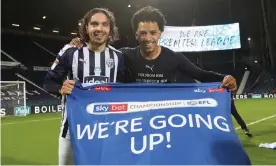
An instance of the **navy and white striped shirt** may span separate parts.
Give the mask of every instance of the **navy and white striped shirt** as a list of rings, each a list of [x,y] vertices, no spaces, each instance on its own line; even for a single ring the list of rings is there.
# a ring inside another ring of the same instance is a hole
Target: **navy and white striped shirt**
[[[60,90],[65,79],[73,80],[77,79],[83,83],[90,83],[95,84],[112,82],[123,81],[124,75],[124,63],[122,53],[111,47],[107,47],[104,51],[100,52],[94,52],[90,50],[85,46],[79,49],[66,45],[60,52],[56,60],[47,74],[45,78],[43,87],[49,92],[55,94],[59,94],[59,90]],[[66,107],[66,96],[62,96],[62,103],[63,107],[61,137],[66,138],[68,135],[68,123]]]
[[[55,62],[47,74],[44,83],[44,87],[48,92],[57,94],[61,88],[62,84],[66,77],[70,80],[78,79],[81,83],[90,83],[95,84],[102,83],[115,82],[122,81],[124,73],[124,66],[123,57],[121,52],[111,47],[106,47],[105,51],[99,52],[94,52],[90,50],[85,46],[79,49],[74,47],[65,47],[59,54]]]

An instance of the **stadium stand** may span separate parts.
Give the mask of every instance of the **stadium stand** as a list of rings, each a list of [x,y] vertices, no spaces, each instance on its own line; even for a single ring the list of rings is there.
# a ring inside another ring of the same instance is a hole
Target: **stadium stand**
[[[3,34],[2,37],[3,42],[1,51],[2,63],[7,62],[15,62],[8,57],[9,55],[21,64],[13,69],[8,68],[4,70],[4,66],[2,64],[2,69],[1,81],[8,81],[23,80],[27,82],[26,84],[27,94],[27,105],[56,105],[60,103],[58,99],[44,92],[42,88],[42,82],[47,70],[55,59],[56,53],[69,41],[64,41],[44,38],[40,37],[33,37],[25,35]],[[233,75],[236,79],[238,85],[241,85],[245,72],[250,70],[248,78],[246,78],[244,87],[241,92],[241,94],[251,94],[276,93],[276,77],[275,72],[264,69],[260,67],[246,65],[244,62],[236,62],[235,67],[231,58],[232,57],[227,55],[223,57],[217,53],[211,56],[204,55],[202,59],[201,66],[198,62],[197,56],[188,54],[186,56],[195,64],[206,70],[210,70],[221,73]],[[196,82],[192,78],[180,76],[179,82]],[[14,74],[19,72],[20,77]],[[209,60],[210,57],[214,59]]]
[[[275,72],[265,69],[263,69],[261,73],[259,75],[255,81],[246,91],[246,93],[260,94],[267,93],[273,93],[275,91],[276,87],[276,76]]]
[[[26,81],[26,106],[34,107],[35,106],[55,106],[60,104],[60,99],[55,96],[48,93],[42,88],[42,83],[47,71],[55,58],[54,53],[57,53],[63,44],[62,42],[48,39],[34,38],[26,36],[10,35],[2,35],[2,39],[4,40],[1,50],[1,81]],[[6,96],[1,98],[4,100],[8,100],[12,98],[9,96],[9,92],[2,92],[2,96]],[[7,64],[12,64],[15,60],[19,65],[10,68]],[[43,68],[35,68],[35,66],[41,67]],[[43,43],[38,46],[39,42]]]

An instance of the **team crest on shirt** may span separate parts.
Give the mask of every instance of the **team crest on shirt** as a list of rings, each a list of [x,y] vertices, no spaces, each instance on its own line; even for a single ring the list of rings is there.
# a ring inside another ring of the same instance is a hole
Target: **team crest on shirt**
[[[109,58],[109,59],[106,60],[106,64],[109,68],[113,68],[115,64],[114,59]]]

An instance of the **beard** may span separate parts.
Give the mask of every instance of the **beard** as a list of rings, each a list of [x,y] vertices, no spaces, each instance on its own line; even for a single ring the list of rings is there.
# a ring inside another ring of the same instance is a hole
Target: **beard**
[[[89,41],[90,39],[91,43],[98,45],[101,45],[108,42],[108,38],[109,39],[107,34],[105,33],[101,34],[103,35],[98,35],[94,33],[88,36],[90,37]]]
[[[96,45],[100,45],[104,44],[108,42],[108,40],[104,38],[100,39],[97,39],[94,38],[90,39],[91,43],[95,44]]]

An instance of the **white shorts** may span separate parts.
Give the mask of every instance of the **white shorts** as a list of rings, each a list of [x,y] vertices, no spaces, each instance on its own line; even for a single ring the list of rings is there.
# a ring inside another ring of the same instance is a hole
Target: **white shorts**
[[[59,165],[74,165],[74,157],[72,149],[72,145],[71,144],[69,130],[68,131],[65,138],[61,136],[64,133],[63,126],[61,128],[61,132],[59,138],[59,143],[58,158],[59,162],[58,160]]]
[[[74,165],[74,157],[71,143],[70,139],[70,135],[69,131],[67,115],[66,106],[66,104],[63,104],[64,106],[64,108],[62,116],[60,132],[59,139],[58,159],[59,161],[58,160],[59,165]],[[65,99],[63,97],[63,102],[65,103]]]

